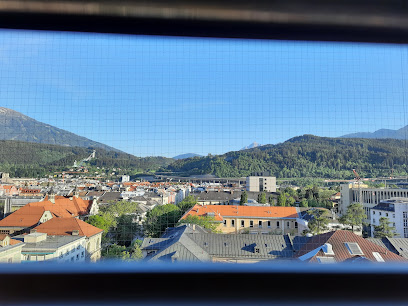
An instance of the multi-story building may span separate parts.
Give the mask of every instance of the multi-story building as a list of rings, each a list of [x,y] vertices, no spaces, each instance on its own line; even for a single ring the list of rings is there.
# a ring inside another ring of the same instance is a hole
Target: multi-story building
[[[240,233],[259,234],[301,234],[307,227],[301,218],[297,207],[271,207],[249,206],[223,205],[208,205],[202,206],[198,204],[185,213],[181,219],[185,219],[189,216],[214,217],[214,222],[218,223],[217,230],[223,233],[236,234]]]
[[[346,213],[348,206],[354,203],[360,203],[360,193],[361,195],[361,202],[363,205],[367,219],[364,220],[364,222],[370,223],[370,210],[381,202],[381,201],[389,199],[393,197],[408,197],[408,189],[384,188],[368,188],[368,186],[364,184],[342,184],[340,194],[341,192],[341,197],[339,207],[339,214],[340,216]]]
[[[76,232],[69,236],[49,236],[45,233],[40,233],[33,231],[32,233],[13,237],[15,239],[24,242],[21,252],[21,262],[44,261],[52,261],[68,263],[84,262],[86,257],[86,240],[85,236],[79,236]]]
[[[266,176],[248,176],[246,179],[246,189],[247,191],[258,192],[264,192],[262,191],[269,192],[276,192],[276,177]]]
[[[45,233],[49,236],[70,236],[77,235],[85,237],[85,251],[86,259],[92,261],[96,261],[100,259],[101,255],[101,242],[102,238],[103,230],[89,224],[79,219],[75,218],[53,218],[48,221],[39,225],[34,229],[39,233]]]
[[[12,239],[11,240],[10,236],[4,234],[0,234],[0,263],[20,263],[21,261],[21,256],[22,248],[24,245],[24,243],[18,240]]]
[[[384,217],[388,218],[391,226],[395,227],[395,231],[396,237],[408,238],[408,198],[393,198],[381,201],[378,205],[371,209],[371,218],[370,222],[371,226],[371,236],[374,237],[374,226],[379,225],[380,218]]]

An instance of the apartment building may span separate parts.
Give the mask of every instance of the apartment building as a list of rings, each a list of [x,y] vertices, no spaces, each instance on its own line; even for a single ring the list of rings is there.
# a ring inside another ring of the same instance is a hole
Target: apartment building
[[[298,208],[292,207],[275,207],[253,206],[219,205],[208,205],[202,206],[198,204],[185,213],[181,219],[185,219],[189,216],[213,217],[216,223],[218,223],[217,230],[223,233],[228,234],[248,233],[251,234],[291,234],[295,235],[300,234],[307,229],[304,222],[300,218]]]
[[[258,192],[276,192],[276,177],[266,176],[248,176],[246,179],[246,189],[247,191]]]
[[[408,238],[408,198],[399,198],[397,197],[386,200],[381,201],[378,205],[371,209],[371,213],[370,217],[371,221],[371,236],[374,237],[374,226],[379,225],[379,221],[382,217],[386,217],[389,221],[391,226],[395,227],[395,231],[396,237],[404,238]]]
[[[408,189],[384,188],[368,188],[368,186],[364,184],[341,184],[341,191],[340,189],[341,196],[339,206],[339,215],[341,216],[346,213],[348,206],[354,203],[360,203],[360,193],[361,195],[361,202],[363,205],[367,219],[364,220],[364,222],[369,223],[371,222],[370,217],[370,210],[380,203],[381,201],[389,199],[395,197],[399,197],[408,198]]]

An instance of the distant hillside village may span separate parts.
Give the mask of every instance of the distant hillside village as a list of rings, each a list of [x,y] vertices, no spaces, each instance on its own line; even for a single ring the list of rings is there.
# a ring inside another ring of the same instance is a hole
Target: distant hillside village
[[[112,259],[173,262],[180,261],[201,261],[243,263],[253,263],[263,261],[291,261],[316,263],[365,262],[406,262],[408,258],[408,189],[400,188],[371,187],[361,182],[341,184],[340,188],[312,186],[304,187],[277,185],[276,178],[261,172],[245,178],[226,179],[210,177],[184,178],[158,176],[132,181],[128,175],[123,175],[119,181],[104,181],[72,175],[35,179],[11,179],[7,173],[1,173],[0,190],[0,262],[14,263],[27,262],[51,262],[74,263]]]

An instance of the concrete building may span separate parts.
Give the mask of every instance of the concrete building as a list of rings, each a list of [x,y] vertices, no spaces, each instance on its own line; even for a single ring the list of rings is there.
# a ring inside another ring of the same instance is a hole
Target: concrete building
[[[244,233],[255,234],[289,234],[296,235],[300,234],[307,229],[303,220],[301,220],[298,208],[292,207],[270,207],[248,206],[222,205],[208,205],[202,206],[197,204],[183,215],[181,219],[185,219],[189,216],[212,217],[218,225],[217,230],[226,234],[240,234]]]
[[[33,233],[12,237],[15,239],[24,242],[21,252],[21,262],[46,261],[52,261],[68,263],[76,263],[85,261],[86,252],[85,247],[86,245],[85,236],[72,235],[70,236],[49,236],[45,233],[31,232]]]
[[[246,189],[247,191],[258,192],[264,192],[262,191],[269,192],[276,192],[276,177],[266,176],[248,176],[246,179]]]
[[[102,238],[103,230],[89,224],[79,219],[75,218],[53,218],[48,221],[39,225],[35,228],[36,232],[41,233],[45,233],[50,236],[81,236],[85,237],[85,251],[86,259],[90,261],[98,261],[101,257],[101,242]]]
[[[22,248],[24,245],[24,243],[18,240],[12,239],[11,240],[10,236],[4,234],[0,234],[0,263],[20,263],[21,261],[21,256]]]
[[[389,220],[391,226],[395,227],[395,231],[396,237],[404,238],[408,238],[408,198],[392,198],[390,199],[381,201],[378,205],[371,209],[371,218],[370,222],[371,228],[371,237],[374,237],[374,226],[379,225],[380,218],[385,217]]]
[[[341,197],[339,207],[339,215],[341,216],[345,214],[347,210],[348,206],[354,203],[360,203],[360,191],[361,193],[362,199],[361,199],[367,218],[364,222],[370,223],[370,209],[378,205],[381,201],[389,199],[393,197],[401,197],[408,198],[408,189],[382,188],[368,188],[368,186],[362,183],[359,188],[358,184],[341,184]]]

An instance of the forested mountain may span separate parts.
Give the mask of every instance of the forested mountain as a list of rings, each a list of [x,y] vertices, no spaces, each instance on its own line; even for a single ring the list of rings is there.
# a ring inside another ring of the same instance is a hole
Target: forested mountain
[[[94,148],[69,147],[46,144],[31,143],[18,141],[0,140],[0,171],[5,172],[10,172],[11,177],[33,177],[46,175],[53,171],[60,171],[69,169],[73,165],[75,160],[79,161],[89,156],[92,152]],[[120,152],[108,151],[96,148],[96,159],[89,161],[89,166],[112,168],[117,168],[130,169],[133,171],[147,171],[156,170],[160,167],[164,167],[170,164],[174,160],[169,158],[159,157],[147,157],[141,158],[128,154]]]
[[[371,133],[372,132],[364,132],[349,134],[340,137],[347,138],[368,138],[373,139],[371,138],[382,139],[386,138],[399,139],[408,139],[408,126],[403,127],[397,130],[387,129],[381,129]]]
[[[0,107],[0,140],[14,140],[37,143],[51,144],[74,147],[91,147],[104,149],[108,151],[115,151],[119,152],[121,151],[103,144],[55,127],[45,124],[13,110],[4,107]]]
[[[407,171],[407,156],[408,150],[406,141],[390,139],[361,139],[329,138],[306,135],[290,139],[286,142],[275,145],[266,145],[243,151],[237,151],[215,156],[197,157],[176,161],[167,167],[168,170],[188,174],[213,174],[220,177],[230,177],[247,176],[254,172],[268,171],[279,178],[296,177],[353,178],[352,168],[358,169],[361,177],[389,176],[393,168],[395,175],[405,175]]]

